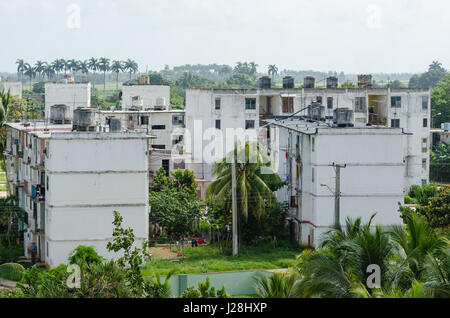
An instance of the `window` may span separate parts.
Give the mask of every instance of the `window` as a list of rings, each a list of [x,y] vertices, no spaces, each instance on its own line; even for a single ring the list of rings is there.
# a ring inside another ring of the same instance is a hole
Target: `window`
[[[391,107],[401,107],[401,96],[391,96]]]
[[[215,108],[216,110],[220,110],[221,106],[221,100],[220,98],[216,98],[215,101]]]
[[[161,145],[155,144],[151,146],[153,147],[151,148],[156,149],[160,149],[164,150],[165,149],[165,145]]]
[[[49,257],[49,245],[47,240],[46,243],[46,256]]]
[[[254,129],[255,127],[255,121],[253,120],[246,120],[245,123],[245,129]]]
[[[167,159],[163,159],[162,161],[162,165],[163,169],[167,172],[166,173],[167,178],[169,175],[169,160]]]
[[[184,116],[180,115],[174,115],[172,118],[172,124],[175,125],[183,125],[184,123]]]
[[[426,169],[427,165],[427,160],[428,159],[424,158],[422,160],[422,168],[425,169]]]
[[[391,127],[394,128],[400,128],[400,119],[391,119]]]
[[[315,150],[315,138],[313,137],[311,137],[311,151],[314,152]]]
[[[423,138],[422,141],[422,152],[426,152],[428,151],[427,138]]]
[[[46,189],[48,192],[49,188],[49,178],[47,175],[46,182]]]
[[[282,97],[282,112],[285,113],[293,113],[294,111],[294,98],[292,97]]]
[[[255,110],[256,108],[256,98],[246,98],[245,101],[245,109],[248,110]]]
[[[149,117],[147,116],[141,116],[140,119],[140,124],[143,125],[148,125],[149,123]]]
[[[317,96],[316,99],[317,103],[322,104],[322,96]]]
[[[332,109],[333,107],[333,97],[328,97],[327,100],[327,107],[328,109]]]
[[[221,129],[221,120],[215,120],[215,128],[217,129]]]
[[[165,130],[166,126],[165,128],[165,125],[152,125],[152,130]]]
[[[365,112],[366,104],[366,98],[364,97],[356,97],[355,102],[355,112]]]
[[[422,108],[423,110],[427,110],[428,108],[428,96],[422,96]]]
[[[423,127],[427,127],[428,126],[427,123],[427,118],[424,118],[423,121]]]
[[[312,171],[312,181],[314,184],[315,178],[315,170],[313,166]]]

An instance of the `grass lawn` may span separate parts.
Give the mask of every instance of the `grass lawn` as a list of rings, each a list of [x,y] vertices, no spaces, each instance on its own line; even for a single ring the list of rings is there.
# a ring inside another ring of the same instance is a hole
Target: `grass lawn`
[[[178,258],[179,262],[168,259],[155,259],[151,262],[147,263],[143,271],[144,276],[150,276],[156,273],[164,275],[172,270],[176,270],[175,274],[202,273],[241,270],[286,268],[293,265],[297,256],[300,252],[300,249],[279,248],[275,249],[271,246],[245,247],[241,248],[237,257],[229,256],[222,256],[219,250],[215,245],[204,246],[193,248],[189,246],[186,250],[186,256],[184,259]]]

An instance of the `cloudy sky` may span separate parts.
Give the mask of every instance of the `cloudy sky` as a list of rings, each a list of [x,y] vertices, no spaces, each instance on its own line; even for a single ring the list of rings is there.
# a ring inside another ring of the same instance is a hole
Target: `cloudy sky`
[[[281,69],[311,69],[323,71],[343,71],[350,73],[389,72],[420,72],[425,70],[432,60],[440,60],[446,68],[450,68],[450,42],[448,38],[450,31],[450,1],[444,0],[199,0],[0,0],[0,26],[2,38],[2,47],[0,51],[0,71],[15,72],[15,59],[22,58],[33,64],[36,60],[50,61],[58,57],[81,59],[104,56],[113,59],[133,58],[139,63],[140,71],[161,69],[166,65],[219,63],[234,64],[238,61],[254,61],[260,65],[259,70],[264,72],[268,64],[275,64]]]

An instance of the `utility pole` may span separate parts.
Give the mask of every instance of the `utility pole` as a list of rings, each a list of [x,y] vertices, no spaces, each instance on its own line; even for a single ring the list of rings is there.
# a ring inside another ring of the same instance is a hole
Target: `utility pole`
[[[235,149],[233,149],[232,166],[232,246],[233,250],[232,255],[237,257],[238,253],[238,227],[237,210],[236,189],[236,162]]]
[[[334,220],[335,226],[340,228],[340,198],[341,194],[340,189],[340,169],[342,168],[346,168],[346,164],[336,164],[334,162],[331,166],[335,167],[336,176],[335,193],[335,207]]]

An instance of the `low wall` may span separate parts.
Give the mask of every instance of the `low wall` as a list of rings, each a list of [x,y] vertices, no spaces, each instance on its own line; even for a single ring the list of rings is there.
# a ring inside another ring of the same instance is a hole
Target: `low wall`
[[[222,288],[222,284],[230,295],[242,295],[255,294],[255,288],[254,290],[255,281],[253,277],[257,275],[261,275],[268,277],[272,274],[271,272],[262,270],[254,270],[252,271],[243,271],[221,272],[208,273],[190,274],[183,274],[173,275],[170,279],[171,295],[175,297],[180,297],[187,287],[193,286],[197,289],[199,283],[204,282],[208,276],[209,277],[210,283],[210,287],[214,287],[216,291]],[[161,276],[161,281],[164,281],[165,276]]]

